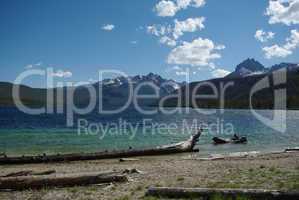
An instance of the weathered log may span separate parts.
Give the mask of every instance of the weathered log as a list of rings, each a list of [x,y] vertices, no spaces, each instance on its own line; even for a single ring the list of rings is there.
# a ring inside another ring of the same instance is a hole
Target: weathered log
[[[56,176],[47,176],[25,177],[4,178],[0,178],[0,190],[8,190],[6,189],[15,190],[38,189],[52,187],[62,187],[83,186],[88,185],[105,183],[120,182],[127,182],[128,180],[127,176],[123,175],[116,175],[94,174],[90,174],[82,175],[74,174],[76,175],[59,176],[55,177]]]
[[[7,157],[6,153],[0,153],[0,157]]]
[[[57,172],[54,170],[50,170],[38,172],[34,172],[30,170],[27,171],[21,171],[12,173],[2,176],[0,176],[0,178],[16,177],[23,176],[32,176],[45,175],[49,175]]]
[[[135,168],[131,169],[125,169],[123,172],[123,174],[136,174],[134,173],[139,174],[143,174],[143,172]]]
[[[54,170],[46,170],[48,171],[36,172],[32,172],[31,176],[32,175],[34,176],[43,175],[50,175],[56,173],[56,171]]]
[[[195,160],[206,161],[212,161],[223,160],[226,158],[224,157],[212,157],[208,158],[199,158]]]
[[[129,158],[121,158],[120,157],[119,162],[128,162],[139,161],[139,159]]]
[[[263,200],[267,199],[276,200],[282,200],[299,199],[299,192],[287,192],[272,190],[262,190],[240,189],[217,189],[195,188],[179,188],[157,187],[149,188],[146,194],[147,196],[151,196],[169,198],[198,198],[211,199],[216,197],[229,198],[227,199],[247,198],[253,200]]]
[[[289,148],[285,149],[285,152],[288,152],[286,153],[291,152],[299,152],[299,147],[294,147],[296,148]]]
[[[4,177],[2,178],[11,177],[26,176],[33,174],[32,173],[32,171],[30,170],[27,171],[22,171],[10,173],[6,175],[2,176],[0,176],[1,178]]]
[[[39,163],[62,162],[85,160],[111,159],[114,158],[124,158],[140,156],[146,156],[163,155],[179,153],[192,152],[199,151],[194,148],[202,132],[198,132],[198,133],[192,136],[189,140],[175,144],[166,146],[158,147],[151,149],[139,150],[135,150],[131,149],[126,151],[115,151],[107,152],[109,151],[95,153],[67,154],[50,155],[34,156],[10,157],[0,158],[0,165],[9,164],[18,164]]]

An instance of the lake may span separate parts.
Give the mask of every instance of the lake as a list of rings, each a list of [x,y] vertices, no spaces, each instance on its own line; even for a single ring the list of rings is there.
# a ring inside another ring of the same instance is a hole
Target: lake
[[[252,114],[250,110],[217,110],[212,114],[205,114],[193,109],[180,109],[180,112],[176,112],[172,114],[164,114],[160,113],[152,115],[147,115],[141,114],[134,109],[130,109],[120,114],[110,115],[105,115],[94,112],[87,115],[80,116],[78,115],[74,117],[75,127],[66,127],[66,116],[56,114],[28,115],[21,112],[14,108],[0,108],[0,152],[4,152],[9,155],[20,155],[68,153],[83,152],[95,152],[95,151],[128,149],[130,147],[138,149],[150,148],[156,146],[179,142],[188,138],[196,131],[199,126],[204,127],[204,133],[200,139],[198,146],[201,155],[251,151],[269,152],[282,150],[287,147],[295,147],[299,146],[299,111],[287,111],[286,132],[280,132],[265,125],[261,122]],[[216,146],[212,144],[212,138],[216,136],[228,138],[234,133],[247,136],[248,140],[248,144],[244,145],[229,145]],[[261,110],[258,112],[264,116],[271,117],[274,111],[267,110]],[[76,124],[80,120],[81,125]],[[202,110],[204,112],[211,110]]]

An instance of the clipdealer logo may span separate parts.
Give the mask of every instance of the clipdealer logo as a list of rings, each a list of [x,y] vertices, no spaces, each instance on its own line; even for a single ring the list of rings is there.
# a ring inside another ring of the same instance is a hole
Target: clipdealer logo
[[[250,92],[250,109],[252,113],[256,118],[257,119],[267,126],[273,129],[282,133],[285,133],[287,128],[286,123],[287,113],[286,108],[287,110],[287,90],[286,86],[287,80],[287,69],[281,69],[276,71],[265,77],[256,83],[253,87]],[[258,113],[258,111],[253,108],[253,97],[257,92],[261,92],[262,90],[273,87],[274,88],[273,101],[274,102],[273,109],[273,118],[268,118]],[[271,78],[272,76],[272,80],[271,82]]]

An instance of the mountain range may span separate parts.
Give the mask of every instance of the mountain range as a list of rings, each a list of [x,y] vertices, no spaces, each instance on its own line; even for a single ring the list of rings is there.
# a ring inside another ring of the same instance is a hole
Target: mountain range
[[[84,85],[73,88],[69,88],[68,92],[73,89],[74,97],[73,102],[79,106],[85,106],[92,100],[96,100],[98,104],[101,100],[104,106],[121,106],[125,104],[129,97],[130,84],[134,92],[139,86],[138,95],[152,95],[156,93],[152,90],[152,85],[158,88],[159,93],[157,99],[139,100],[143,102],[137,102],[141,105],[149,105],[155,102],[162,97],[170,94],[185,84],[186,83],[180,83],[170,79],[165,79],[158,75],[150,72],[148,75],[142,76],[141,75],[129,77],[120,76],[115,78],[107,79],[88,85]],[[37,106],[46,105],[47,101],[47,94],[51,89],[32,88],[21,84],[20,89],[20,98],[25,105],[30,106]],[[0,82],[0,106],[14,106],[12,95],[12,89],[14,85],[12,83]],[[54,99],[54,105],[63,105],[66,103],[67,87],[61,88],[53,88]],[[96,96],[91,97],[88,90],[92,86],[96,90]],[[63,94],[63,99],[57,98],[58,94]],[[151,87],[147,86],[143,83],[150,83]]]
[[[103,80],[89,85],[79,86],[75,88],[67,88],[73,90],[73,101],[78,106],[86,106],[92,100],[106,107],[113,106],[120,107],[127,103],[129,96],[129,83],[132,83],[133,91],[139,88],[138,95],[151,95],[155,94],[152,85],[159,89],[159,93],[156,98],[148,99],[138,99],[138,105],[143,106],[163,106],[169,107],[186,106],[193,106],[207,108],[220,108],[219,99],[196,99],[196,105],[191,104],[192,94],[202,94],[206,95],[213,94],[212,88],[202,86],[194,92],[198,85],[207,82],[212,83],[220,91],[221,86],[233,82],[233,85],[228,88],[225,93],[225,108],[249,108],[250,91],[256,83],[268,76],[271,77],[273,72],[281,69],[286,69],[287,73],[287,80],[285,87],[287,90],[287,108],[292,109],[299,109],[299,65],[292,63],[283,63],[267,68],[257,61],[253,59],[247,59],[235,67],[235,71],[224,77],[205,81],[186,83],[181,83],[170,79],[166,79],[157,74],[151,73],[145,76],[140,75],[128,77],[119,77]],[[46,89],[32,88],[21,84],[20,89],[21,101],[28,106],[37,106],[46,105],[47,101],[47,93],[50,89]],[[270,86],[262,90],[255,94],[253,99],[254,107],[264,109],[273,109],[274,100],[274,92],[276,88],[271,81]],[[14,106],[12,94],[13,83],[0,82],[0,106]],[[52,89],[54,96],[53,105],[66,105],[67,87]],[[87,89],[91,86],[96,89],[96,95],[91,97]],[[185,93],[187,86],[190,90],[188,97]],[[163,97],[167,99],[162,105],[160,100]],[[63,98],[57,98],[59,94],[63,94]],[[151,86],[145,85],[142,83],[151,83]],[[177,95],[177,97],[172,96]]]
[[[257,61],[253,59],[247,59],[235,67],[235,71],[222,78],[213,79],[205,81],[195,82],[188,84],[189,95],[187,95],[186,90],[187,86],[184,86],[175,92],[178,97],[169,98],[160,106],[175,107],[180,106],[184,107],[188,106],[192,107],[211,108],[222,108],[220,104],[220,97],[213,99],[197,98],[193,95],[211,95],[215,93],[209,86],[204,86],[204,83],[208,83],[214,85],[218,92],[225,84],[234,83],[225,90],[224,99],[224,108],[234,108],[238,109],[243,108],[250,108],[250,92],[258,82],[262,80],[266,82],[268,79],[264,79],[265,77],[269,78],[269,87],[264,88],[257,92],[252,97],[252,107],[260,109],[274,109],[274,93],[278,87],[285,88],[287,94],[286,105],[288,109],[299,109],[299,65],[295,63],[283,63],[267,68]],[[281,69],[285,69],[286,73],[286,83],[282,84],[282,86],[273,85],[273,72],[276,72],[276,75],[282,73]],[[276,107],[276,109],[286,109],[283,107]],[[278,100],[285,100],[278,96]],[[199,85],[203,85],[199,89]]]
[[[236,67],[235,71],[226,76],[226,78],[240,78],[248,76],[261,75],[265,75],[283,68],[287,69],[287,71],[292,72],[292,71],[295,72],[299,70],[299,66],[298,64],[290,63],[283,63],[275,65],[269,68],[267,68],[263,65],[257,61],[252,58],[249,58],[247,59],[238,65]]]

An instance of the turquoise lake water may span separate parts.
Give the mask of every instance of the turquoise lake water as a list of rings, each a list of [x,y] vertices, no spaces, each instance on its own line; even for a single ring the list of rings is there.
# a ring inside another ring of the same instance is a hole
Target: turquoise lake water
[[[89,132],[83,132],[84,128],[81,128],[81,134],[78,133],[78,127],[66,127],[66,117],[62,115],[39,115],[37,116],[27,115],[12,108],[0,108],[0,152],[4,152],[9,155],[28,155],[45,153],[50,154],[62,153],[91,152],[107,150],[116,150],[132,148],[141,149],[154,147],[182,141],[190,137],[200,125],[204,127],[204,133],[200,139],[198,146],[201,155],[224,153],[255,151],[265,152],[278,151],[288,147],[295,147],[299,146],[299,111],[287,111],[286,132],[279,132],[265,125],[254,117],[250,110],[218,110],[213,114],[207,114],[199,113],[195,110],[190,109],[190,112],[178,112],[171,114],[167,114],[143,115],[134,110],[129,110],[117,115],[102,115],[97,113],[81,116],[75,116],[74,120],[75,125],[79,119],[83,120],[87,120],[88,124],[92,124]],[[231,137],[232,131],[241,135],[247,136],[249,142],[245,145],[228,145],[216,146],[212,144],[212,138],[216,136],[228,138]],[[267,117],[273,116],[273,111],[262,110],[258,112]],[[121,122],[126,121],[131,127],[122,126]]]

